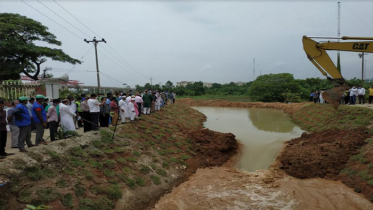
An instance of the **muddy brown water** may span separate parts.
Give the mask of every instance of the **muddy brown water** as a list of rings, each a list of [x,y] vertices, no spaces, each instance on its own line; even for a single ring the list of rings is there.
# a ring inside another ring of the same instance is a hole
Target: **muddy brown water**
[[[226,210],[230,209],[297,210],[311,209],[334,210],[364,210],[373,209],[372,203],[359,194],[339,181],[332,181],[319,178],[307,179],[299,179],[289,176],[277,169],[266,170],[272,164],[282,147],[284,141],[300,136],[303,131],[291,122],[288,115],[279,110],[267,109],[227,108],[203,107],[193,107],[207,116],[205,127],[220,132],[230,132],[236,135],[237,139],[244,145],[241,158],[238,162],[235,169],[227,166],[199,169],[186,181],[161,198],[154,207],[155,210]]]
[[[287,114],[280,110],[272,109],[250,108],[234,108],[212,107],[192,107],[207,116],[207,120],[204,124],[205,127],[211,130],[226,133],[233,133],[238,141],[243,145],[240,158],[236,166],[239,170],[254,171],[261,169],[268,169],[275,159],[282,147],[284,141],[301,136],[303,130],[301,129],[293,123]]]

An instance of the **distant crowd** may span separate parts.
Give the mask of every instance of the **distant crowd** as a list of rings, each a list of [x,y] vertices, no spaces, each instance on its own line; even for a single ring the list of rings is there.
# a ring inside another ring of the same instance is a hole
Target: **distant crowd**
[[[357,98],[359,104],[365,104],[365,97],[366,91],[364,87],[358,86],[360,87],[353,86],[352,87],[344,92],[341,98],[340,104],[343,105],[355,105],[357,102]],[[320,91],[315,91],[310,94],[310,102],[319,103],[327,103],[323,97],[322,94],[326,90],[318,90]],[[373,99],[373,85],[368,89],[369,93],[369,103],[370,105]]]
[[[56,136],[57,132],[68,133],[83,127],[84,131],[96,130],[100,127],[116,126],[120,119],[120,123],[132,122],[137,119],[142,115],[148,115],[156,111],[160,111],[162,107],[175,103],[176,95],[175,93],[157,91],[158,90],[146,90],[135,94],[119,92],[103,94],[98,94],[92,93],[90,96],[83,94],[76,98],[71,97],[55,99],[50,99],[42,95],[36,95],[34,99],[23,96],[16,100],[11,102],[11,108],[4,110],[5,104],[3,100],[0,100],[0,161],[13,153],[6,153],[5,150],[7,139],[7,134],[10,130],[11,136],[11,148],[18,148],[20,152],[28,152],[25,148],[26,144],[28,148],[47,143],[48,138],[52,141],[57,140]],[[44,130],[49,128],[50,136],[44,140]],[[32,132],[36,133],[35,141],[32,144],[31,137]],[[58,131],[58,127],[62,128]]]

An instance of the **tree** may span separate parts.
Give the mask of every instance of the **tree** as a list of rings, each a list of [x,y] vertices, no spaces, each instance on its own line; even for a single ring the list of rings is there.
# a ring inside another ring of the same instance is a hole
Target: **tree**
[[[286,98],[289,93],[299,94],[301,87],[294,79],[292,74],[286,73],[282,73],[280,74],[272,74],[259,76],[251,85],[249,89],[249,94],[254,100],[266,102],[273,102],[275,101],[280,102],[284,102]]]
[[[174,86],[172,82],[171,81],[167,81],[164,86],[166,86],[164,88],[168,91],[172,91],[174,88]]]
[[[0,73],[4,78],[7,75],[14,77],[22,72],[29,77],[37,81],[40,73],[41,65],[47,61],[47,58],[57,61],[66,62],[73,64],[79,64],[82,62],[73,58],[66,54],[60,49],[58,49],[35,45],[35,42],[44,42],[53,45],[61,46],[61,42],[57,40],[55,35],[49,32],[47,27],[34,20],[18,14],[8,13],[0,13],[0,67],[1,69]]]

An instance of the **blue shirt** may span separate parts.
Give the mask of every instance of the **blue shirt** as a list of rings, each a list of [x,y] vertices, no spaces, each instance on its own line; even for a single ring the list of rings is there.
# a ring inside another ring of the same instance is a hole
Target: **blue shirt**
[[[31,123],[31,118],[29,114],[28,110],[26,106],[20,103],[16,107],[17,111],[21,117],[23,119],[18,119],[18,117],[17,117],[15,122],[16,126],[21,127],[29,126]]]
[[[33,119],[35,123],[41,123],[41,122],[38,117],[37,114],[36,110],[39,108],[40,108],[41,114],[44,121],[45,123],[46,121],[46,112],[44,108],[41,104],[36,101],[33,103],[32,116],[33,114]]]

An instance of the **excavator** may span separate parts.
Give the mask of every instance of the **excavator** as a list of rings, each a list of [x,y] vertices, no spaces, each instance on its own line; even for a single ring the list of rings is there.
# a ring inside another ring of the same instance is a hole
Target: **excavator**
[[[340,103],[340,99],[343,97],[344,91],[350,88],[325,50],[347,51],[358,52],[373,52],[373,37],[351,37],[347,36],[339,37],[311,37],[303,36],[302,43],[303,41],[303,47],[308,59],[309,59],[324,76],[334,84],[334,88],[325,91],[322,95],[325,100],[335,109],[338,109]],[[333,42],[329,41],[325,42],[317,42],[311,38],[333,39],[350,40],[355,40],[352,42]]]

